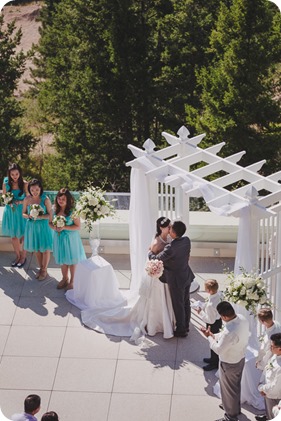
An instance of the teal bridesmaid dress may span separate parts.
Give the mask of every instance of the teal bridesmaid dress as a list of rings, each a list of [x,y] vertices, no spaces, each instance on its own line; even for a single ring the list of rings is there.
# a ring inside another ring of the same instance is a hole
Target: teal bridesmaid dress
[[[59,232],[54,231],[54,236],[53,253],[56,263],[60,265],[73,265],[78,263],[81,261],[86,259],[85,253],[81,239],[79,230],[64,230],[59,233]],[[66,219],[66,225],[70,226],[74,224],[71,214],[65,217]]]
[[[24,238],[24,250],[31,252],[39,252],[52,251],[53,247],[53,232],[49,226],[49,219],[38,219],[34,220],[29,218],[26,223]],[[47,196],[44,192],[41,198],[40,205],[43,209],[46,214],[46,207],[44,202]],[[28,215],[30,212],[30,206],[28,206]]]
[[[2,234],[9,237],[14,238],[23,238],[25,231],[26,220],[22,217],[23,204],[13,204],[13,208],[9,205],[5,205],[3,216],[2,225]],[[12,192],[14,197],[12,201],[22,201],[26,196],[24,192],[21,195],[19,189],[11,190],[8,181],[8,177],[4,177],[4,183],[7,192]]]

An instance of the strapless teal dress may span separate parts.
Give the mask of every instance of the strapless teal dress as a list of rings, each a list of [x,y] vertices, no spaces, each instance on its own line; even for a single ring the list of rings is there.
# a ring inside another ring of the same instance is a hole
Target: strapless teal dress
[[[53,254],[55,259],[55,262],[60,265],[73,265],[78,263],[81,261],[86,259],[85,253],[81,239],[79,230],[64,230],[59,233],[55,231],[54,232]],[[74,224],[71,215],[65,217],[66,219],[66,225],[70,226]]]
[[[2,222],[2,233],[4,236],[8,236],[12,238],[21,238],[24,236],[26,221],[22,215],[23,205],[21,204],[16,205],[14,203],[12,208],[10,205],[5,205]],[[24,192],[21,196],[19,189],[14,190],[13,188],[11,191],[8,181],[8,177],[4,177],[4,183],[7,192],[12,192],[14,197],[13,201],[21,201],[26,197]]]
[[[49,225],[49,220],[45,219],[39,219],[35,220],[27,219],[26,224],[24,238],[24,250],[31,252],[39,252],[52,251],[53,247],[53,232]],[[41,197],[40,206],[44,209],[44,213],[46,213],[46,207],[44,202],[47,197],[45,193]],[[28,215],[30,212],[30,206],[28,206]]]

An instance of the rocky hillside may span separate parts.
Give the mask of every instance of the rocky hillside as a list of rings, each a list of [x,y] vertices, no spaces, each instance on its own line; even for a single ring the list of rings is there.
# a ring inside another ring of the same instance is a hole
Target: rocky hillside
[[[5,6],[2,10],[4,17],[4,22],[8,23],[15,20],[17,28],[21,28],[23,33],[21,44],[19,48],[26,52],[31,48],[33,44],[37,44],[40,38],[39,31],[40,22],[38,20],[39,13],[42,6],[42,2],[37,1],[32,3],[28,5],[18,6]],[[20,81],[19,80],[17,95],[19,95],[27,89],[28,87],[24,81],[24,80],[29,78],[30,70],[32,66],[31,61],[28,61],[27,64],[26,69]]]

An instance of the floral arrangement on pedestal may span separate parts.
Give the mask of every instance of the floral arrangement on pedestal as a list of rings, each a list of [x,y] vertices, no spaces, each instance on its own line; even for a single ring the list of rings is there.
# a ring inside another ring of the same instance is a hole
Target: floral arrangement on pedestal
[[[89,233],[93,230],[92,223],[108,216],[113,216],[116,211],[109,201],[106,200],[104,196],[106,192],[99,188],[89,186],[86,191],[82,193],[79,199],[76,203],[75,210],[72,217],[79,217],[85,222],[85,226]]]
[[[240,305],[253,314],[256,315],[258,305],[265,306],[271,306],[271,303],[267,296],[265,283],[261,276],[254,273],[248,273],[244,271],[236,277],[233,272],[228,275],[228,279],[231,279],[229,284],[224,292],[225,300]]]
[[[154,278],[159,278],[162,276],[164,269],[163,263],[162,261],[157,259],[152,259],[154,260],[149,260],[146,265],[145,269],[149,276],[153,277]]]

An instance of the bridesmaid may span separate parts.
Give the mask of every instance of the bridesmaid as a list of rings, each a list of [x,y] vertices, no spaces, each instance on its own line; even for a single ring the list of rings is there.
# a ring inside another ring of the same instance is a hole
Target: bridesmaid
[[[51,205],[51,201],[43,191],[43,187],[40,181],[35,178],[28,183],[28,191],[31,194],[24,199],[23,208],[23,215],[27,220],[25,229],[24,244],[24,250],[31,252],[35,252],[38,261],[39,269],[38,273],[36,274],[36,278],[40,281],[45,280],[48,274],[47,269],[50,258],[50,253],[53,247],[53,235],[48,223],[51,219],[52,212]],[[34,204],[39,205],[43,208],[44,213],[35,219],[30,214],[30,207]]]
[[[74,276],[77,263],[86,259],[85,253],[80,236],[79,229],[80,231],[80,218],[73,217],[74,203],[74,199],[70,192],[67,188],[61,188],[57,194],[54,206],[54,216],[61,216],[65,217],[65,225],[62,227],[58,227],[53,224],[54,219],[50,224],[50,227],[55,231],[53,253],[56,263],[61,265],[62,279],[58,284],[56,288],[61,289],[65,288],[66,290],[73,289]],[[68,271],[71,275],[69,280]]]
[[[28,183],[22,178],[22,171],[19,165],[13,162],[8,168],[7,175],[4,179],[2,188],[3,190],[3,195],[9,192],[13,193],[13,199],[12,206],[9,204],[5,205],[2,224],[2,231],[3,235],[11,237],[13,248],[16,254],[16,258],[11,264],[12,267],[23,267],[26,261],[26,252],[22,247],[25,228],[25,220],[22,215],[23,201],[28,192],[27,187]]]

